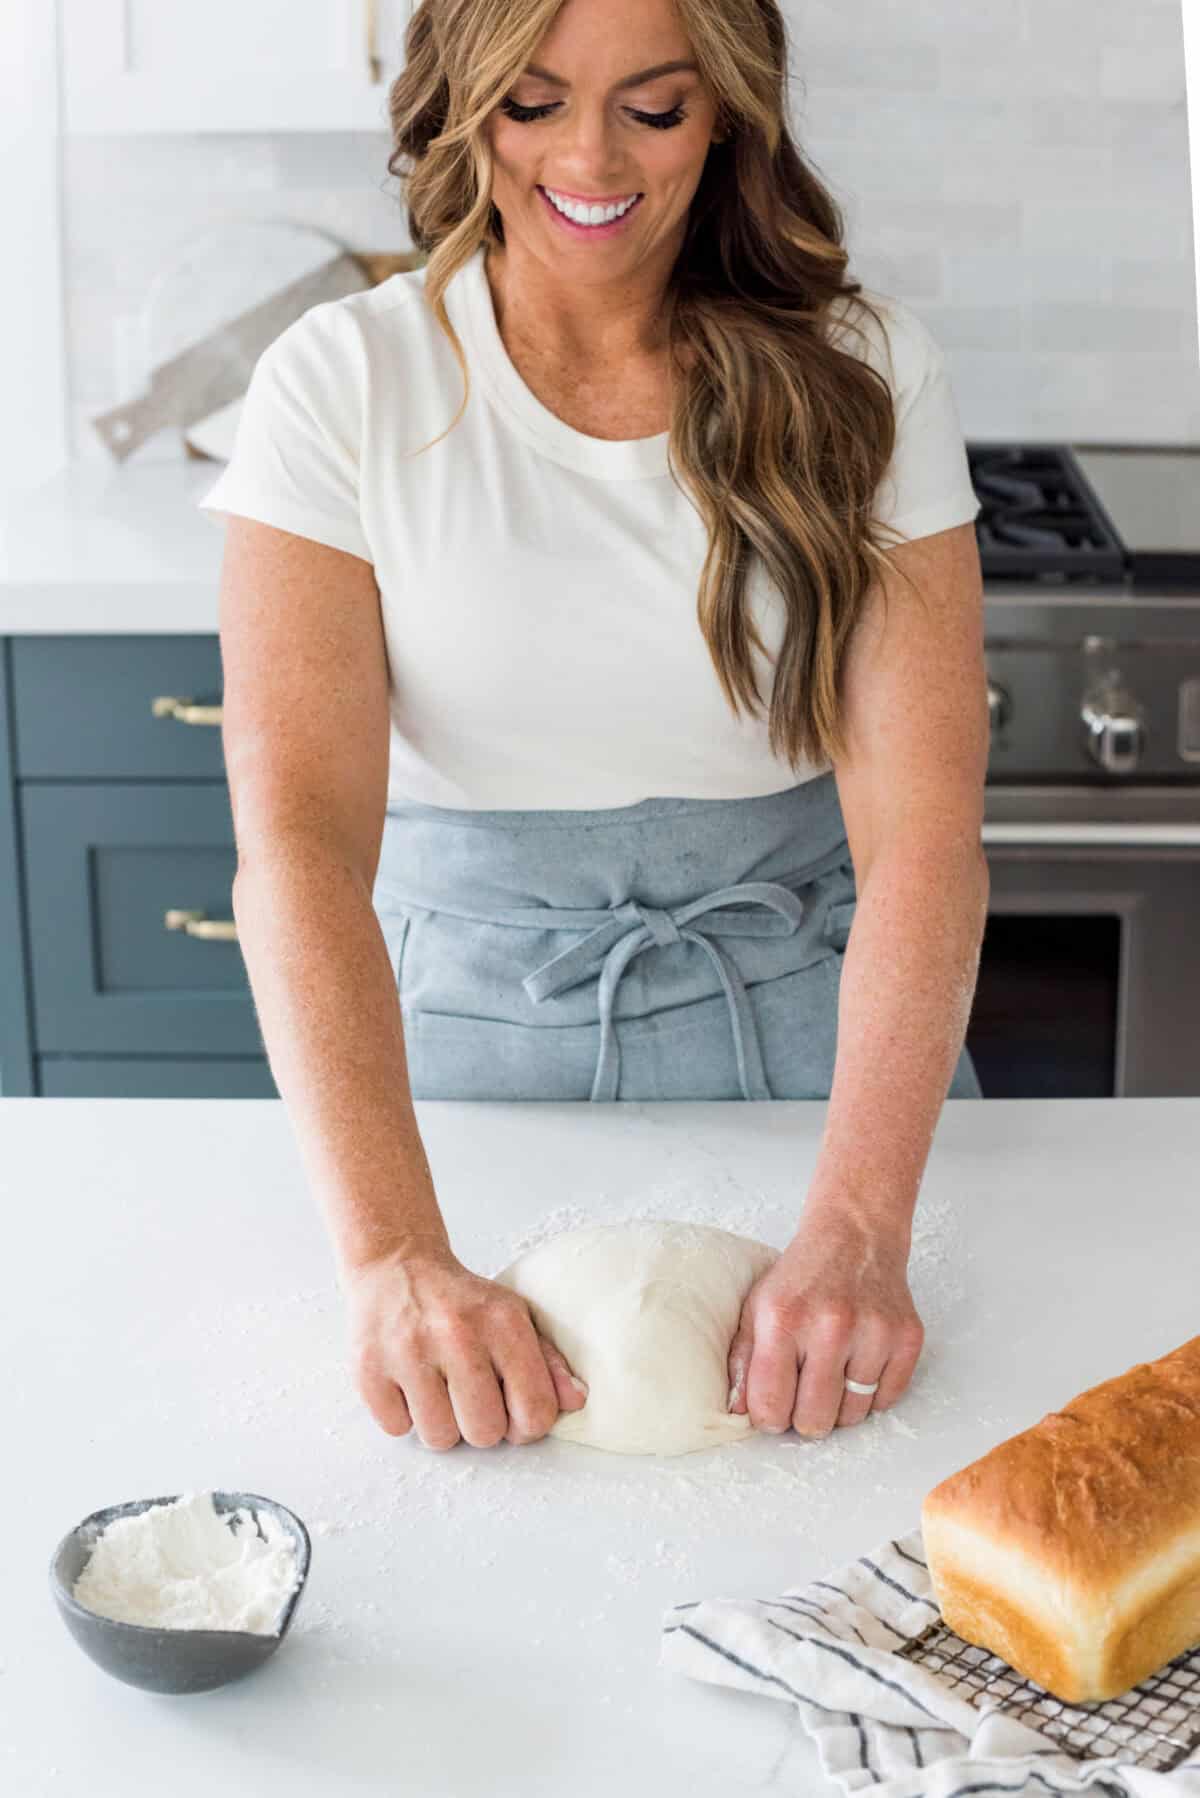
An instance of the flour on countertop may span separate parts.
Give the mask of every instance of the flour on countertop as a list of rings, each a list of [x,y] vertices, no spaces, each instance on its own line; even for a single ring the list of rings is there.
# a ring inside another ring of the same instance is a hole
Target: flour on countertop
[[[184,1493],[178,1500],[114,1519],[102,1530],[72,1591],[77,1601],[91,1611],[113,1620],[160,1628],[232,1630],[267,1635],[276,1634],[282,1611],[296,1584],[299,1570],[293,1540],[270,1511],[257,1512],[266,1541],[257,1532],[253,1513],[244,1507],[218,1514],[210,1492]]]
[[[898,1407],[819,1441],[757,1435],[713,1451],[667,1460],[620,1457],[548,1439],[525,1448],[426,1450],[415,1436],[391,1440],[379,1429],[352,1385],[344,1342],[344,1307],[335,1282],[278,1296],[224,1302],[210,1291],[179,1323],[197,1354],[206,1343],[240,1338],[247,1349],[236,1374],[211,1390],[212,1406],[199,1426],[225,1453],[250,1424],[257,1432],[298,1431],[307,1445],[303,1486],[284,1495],[328,1548],[314,1555],[314,1573],[290,1634],[320,1634],[331,1657],[359,1667],[395,1654],[395,1627],[387,1612],[397,1592],[409,1603],[435,1604],[443,1554],[457,1557],[467,1545],[482,1581],[509,1551],[506,1543],[533,1534],[549,1554],[565,1556],[600,1512],[611,1527],[613,1551],[593,1565],[583,1602],[578,1589],[530,1598],[521,1623],[535,1642],[560,1607],[564,1624],[585,1630],[616,1606],[665,1604],[693,1595],[730,1538],[776,1528],[783,1517],[816,1531],[842,1513],[849,1495],[898,1493],[906,1446],[960,1403],[937,1371],[937,1354],[951,1353],[938,1328],[961,1302],[963,1267],[972,1257],[949,1199],[923,1194],[914,1218],[908,1273],[915,1304],[927,1327],[927,1348]],[[516,1237],[477,1224],[455,1244],[467,1265],[489,1276],[517,1254],[561,1230],[655,1216],[705,1222],[783,1247],[793,1233],[800,1210],[716,1168],[639,1186],[638,1197],[599,1191],[592,1203],[559,1205]],[[349,1600],[337,1585],[337,1565],[354,1562],[382,1599]],[[435,1552],[414,1556],[410,1528],[437,1519],[447,1526],[427,1537]],[[975,1404],[973,1422],[986,1433],[987,1407]]]

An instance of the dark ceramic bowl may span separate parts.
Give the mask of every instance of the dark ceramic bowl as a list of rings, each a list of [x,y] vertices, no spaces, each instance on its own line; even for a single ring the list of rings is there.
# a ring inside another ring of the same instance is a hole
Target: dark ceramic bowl
[[[161,1628],[113,1620],[88,1609],[73,1596],[73,1588],[104,1528],[116,1519],[175,1502],[180,1495],[139,1500],[111,1506],[91,1514],[67,1534],[56,1549],[50,1567],[50,1584],[58,1609],[75,1640],[98,1666],[121,1681],[152,1692],[178,1694],[211,1690],[246,1676],[271,1656],[287,1632],[307,1579],[311,1555],[310,1537],[302,1521],[283,1505],[251,1493],[212,1491],[213,1509],[226,1514],[243,1507],[253,1514],[257,1533],[265,1539],[256,1514],[261,1510],[274,1517],[295,1543],[298,1582],[286,1602],[276,1631],[269,1635],[248,1631]]]

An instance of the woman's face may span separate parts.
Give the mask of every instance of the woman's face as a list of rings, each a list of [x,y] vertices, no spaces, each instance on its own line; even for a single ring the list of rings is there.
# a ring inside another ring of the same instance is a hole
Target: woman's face
[[[673,256],[682,241],[686,217],[714,137],[717,109],[698,74],[671,0],[567,0],[529,63],[487,123],[494,164],[492,198],[502,217],[506,247],[518,240],[542,261],[570,268],[572,275],[610,280],[662,248]],[[571,223],[553,204],[550,193],[564,203],[604,207],[604,224]],[[625,215],[614,218],[612,209],[632,202]]]

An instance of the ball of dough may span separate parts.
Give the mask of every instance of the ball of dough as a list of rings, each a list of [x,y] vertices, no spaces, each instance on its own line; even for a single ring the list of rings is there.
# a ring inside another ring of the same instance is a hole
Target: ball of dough
[[[561,1413],[549,1434],[600,1449],[623,1454],[679,1455],[742,1439],[753,1430],[747,1416],[728,1413],[728,1353],[747,1291],[776,1260],[779,1251],[746,1237],[708,1225],[659,1220],[597,1225],[561,1233],[525,1252],[494,1278],[525,1298],[537,1329],[560,1349],[573,1371],[590,1386],[587,1401],[580,1411]]]

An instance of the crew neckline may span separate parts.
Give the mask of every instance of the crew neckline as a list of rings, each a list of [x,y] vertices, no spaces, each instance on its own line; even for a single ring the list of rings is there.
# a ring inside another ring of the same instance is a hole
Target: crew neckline
[[[452,321],[466,343],[468,368],[472,378],[479,378],[505,421],[537,451],[566,466],[596,478],[614,480],[652,478],[668,474],[669,431],[640,439],[612,440],[594,437],[576,430],[545,406],[525,383],[509,356],[498,328],[485,266],[486,244],[481,244],[453,278],[444,295]]]

